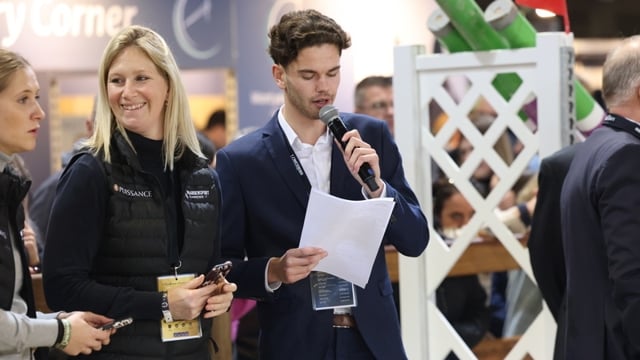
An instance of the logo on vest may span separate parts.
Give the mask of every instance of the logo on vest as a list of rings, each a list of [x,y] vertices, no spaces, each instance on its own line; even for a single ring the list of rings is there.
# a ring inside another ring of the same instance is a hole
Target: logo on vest
[[[7,234],[4,230],[0,229],[0,237],[1,237],[6,240],[8,237],[7,238]]]
[[[185,198],[188,200],[201,200],[206,199],[208,198],[210,194],[210,190],[186,190],[185,194]]]
[[[113,187],[114,191],[128,197],[135,198],[152,198],[152,191],[150,190],[133,190],[125,188],[122,187],[117,184],[114,184]]]

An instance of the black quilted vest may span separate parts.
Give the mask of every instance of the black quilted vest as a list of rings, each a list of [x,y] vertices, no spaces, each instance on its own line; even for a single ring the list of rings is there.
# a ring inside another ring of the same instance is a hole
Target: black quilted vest
[[[155,177],[143,171],[135,155],[122,136],[116,134],[111,148],[112,162],[104,167],[110,194],[108,204],[108,218],[105,231],[106,239],[101,245],[92,270],[92,277],[101,283],[117,286],[126,286],[145,291],[157,291],[157,277],[172,274],[167,252],[168,230],[166,219],[167,208],[162,196],[160,186]],[[181,204],[184,217],[184,241],[180,254],[181,265],[178,274],[197,273],[205,273],[219,255],[219,224],[220,194],[217,178],[204,160],[187,151],[178,162],[181,189]],[[209,360],[211,320],[201,318],[203,334],[202,338],[163,343],[160,338],[160,319],[151,321],[137,320],[131,325],[121,329],[111,338],[111,344],[91,355],[91,359],[190,359]]]

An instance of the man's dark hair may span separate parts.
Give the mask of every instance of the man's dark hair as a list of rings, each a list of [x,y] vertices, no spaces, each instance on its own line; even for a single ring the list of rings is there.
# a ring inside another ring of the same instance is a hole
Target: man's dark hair
[[[309,9],[310,10],[293,11],[282,16],[279,23],[275,25],[271,28],[269,33],[270,43],[268,51],[275,64],[285,67],[289,65],[292,61],[296,59],[300,51],[305,48],[325,44],[333,44],[339,49],[340,55],[342,50],[349,48],[351,44],[350,36],[332,19],[315,10]]]
[[[226,112],[223,110],[217,110],[212,113],[209,118],[207,124],[205,128],[205,130],[210,129],[217,126],[221,126],[226,129]]]

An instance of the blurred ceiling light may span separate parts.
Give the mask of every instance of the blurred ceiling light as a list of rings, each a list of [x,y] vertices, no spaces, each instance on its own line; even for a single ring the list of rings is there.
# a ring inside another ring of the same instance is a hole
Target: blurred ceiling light
[[[556,14],[550,11],[542,9],[536,9],[535,12],[538,17],[543,18],[548,18],[556,16]]]

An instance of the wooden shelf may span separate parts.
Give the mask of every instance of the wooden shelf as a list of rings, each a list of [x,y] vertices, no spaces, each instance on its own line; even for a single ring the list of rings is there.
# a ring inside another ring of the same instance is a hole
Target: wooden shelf
[[[499,240],[492,239],[471,243],[458,260],[447,276],[458,276],[489,272],[500,272],[510,270],[519,269],[520,267]],[[387,246],[385,253],[388,271],[392,282],[398,282],[399,278],[398,261],[398,253],[393,247]],[[525,236],[521,241],[524,246],[529,238]]]

